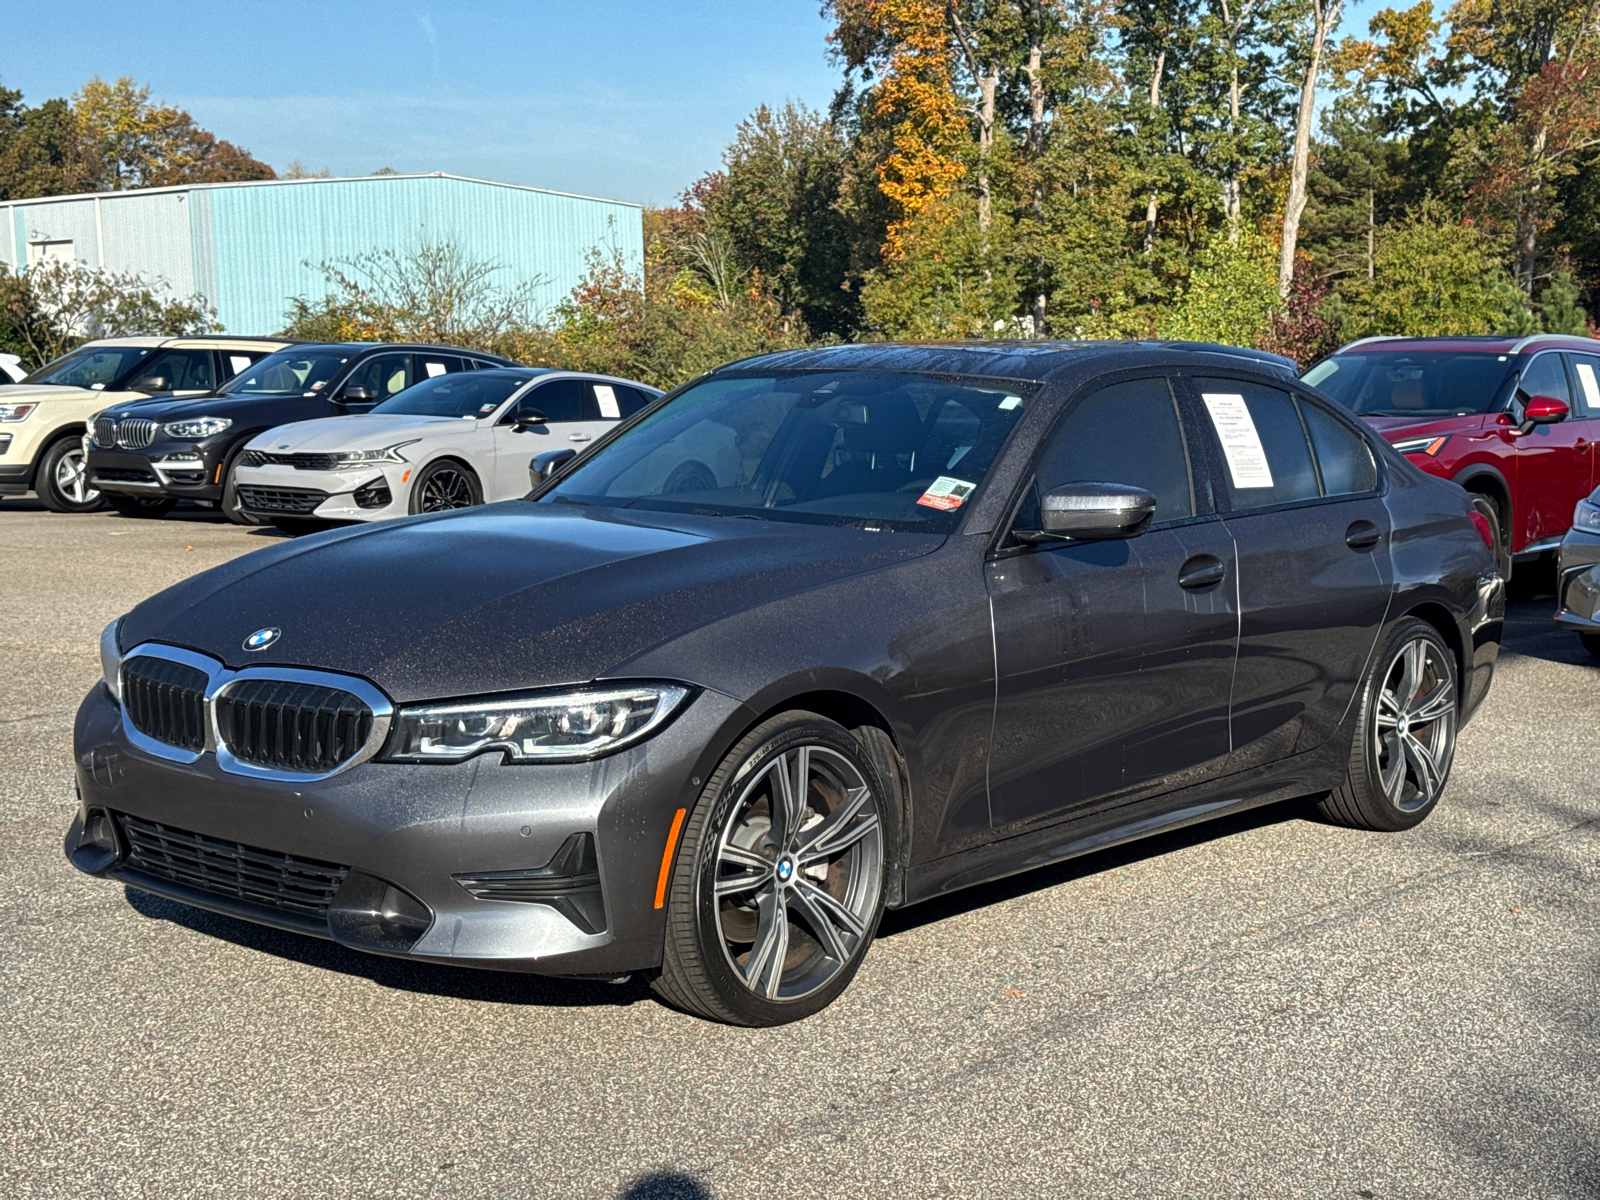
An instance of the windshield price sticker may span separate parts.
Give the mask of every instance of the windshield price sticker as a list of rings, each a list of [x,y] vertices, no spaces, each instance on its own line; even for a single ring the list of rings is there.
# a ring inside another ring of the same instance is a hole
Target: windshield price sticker
[[[1243,397],[1238,394],[1203,394],[1202,397],[1222,446],[1232,478],[1233,486],[1239,489],[1272,488],[1273,479],[1258,433]]]
[[[943,511],[958,509],[975,489],[977,484],[953,477],[940,476],[915,503]]]
[[[593,384],[593,388],[602,418],[611,420],[620,419],[620,407],[613,386],[604,384]]]

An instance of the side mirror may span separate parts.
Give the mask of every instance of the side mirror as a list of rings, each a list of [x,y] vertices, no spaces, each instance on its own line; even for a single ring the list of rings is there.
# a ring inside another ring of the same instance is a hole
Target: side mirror
[[[168,391],[168,380],[165,376],[153,375],[139,378],[131,384],[131,390],[152,394]]]
[[[512,431],[518,433],[525,432],[532,427],[547,424],[548,420],[545,414],[537,410],[530,409],[520,411],[512,422]]]
[[[1115,483],[1080,482],[1054,489],[1045,494],[1041,503],[1041,532],[1026,540],[1101,540],[1134,538],[1146,531],[1156,507],[1155,497],[1144,489]]]
[[[1552,397],[1539,395],[1530,397],[1524,406],[1522,432],[1529,432],[1536,425],[1557,423],[1566,419],[1570,414],[1570,407],[1566,402]]]
[[[539,453],[531,459],[529,471],[531,484],[535,488],[541,486],[546,480],[560,473],[561,469],[577,456],[577,451],[569,448]]]

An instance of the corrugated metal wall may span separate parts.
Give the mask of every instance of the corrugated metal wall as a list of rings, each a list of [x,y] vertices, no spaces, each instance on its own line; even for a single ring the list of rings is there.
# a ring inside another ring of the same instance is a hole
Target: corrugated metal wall
[[[537,283],[537,303],[545,312],[582,280],[590,250],[617,251],[636,269],[642,259],[642,213],[637,205],[444,176],[401,176],[194,187],[20,202],[0,208],[0,259],[15,267],[27,264],[29,243],[72,241],[74,257],[89,264],[165,280],[177,295],[198,291],[217,308],[220,321],[230,333],[266,333],[281,329],[291,296],[320,297],[326,290],[318,264],[386,249],[403,254],[425,243],[453,242],[474,258],[499,265],[495,280],[508,288],[528,281]]]

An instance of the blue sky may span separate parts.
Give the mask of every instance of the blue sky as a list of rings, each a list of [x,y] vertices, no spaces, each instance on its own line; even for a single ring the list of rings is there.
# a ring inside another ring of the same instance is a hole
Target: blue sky
[[[5,34],[0,83],[22,90],[30,102],[72,93],[90,76],[131,76],[152,86],[155,98],[187,108],[201,124],[282,170],[294,159],[335,174],[365,174],[385,165],[404,171],[442,171],[656,204],[671,202],[692,181],[715,166],[736,125],[758,105],[795,99],[823,109],[839,76],[828,60],[819,0],[624,0],[445,3],[274,0],[123,2],[5,0]],[[1349,9],[1344,31],[1359,33],[1385,0],[1362,0]]]

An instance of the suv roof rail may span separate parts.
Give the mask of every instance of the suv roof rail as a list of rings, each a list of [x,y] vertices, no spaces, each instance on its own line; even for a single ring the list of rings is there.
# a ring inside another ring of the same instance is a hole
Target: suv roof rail
[[[1340,348],[1336,353],[1343,353],[1356,347],[1376,342],[1395,340],[1412,340],[1400,335],[1380,335],[1361,338]]]
[[[1586,345],[1600,352],[1600,340],[1584,335],[1556,334],[1543,333],[1526,336],[1517,341],[1511,348],[1509,353],[1519,353],[1530,343],[1542,340],[1552,340],[1568,343],[1577,343]]]

